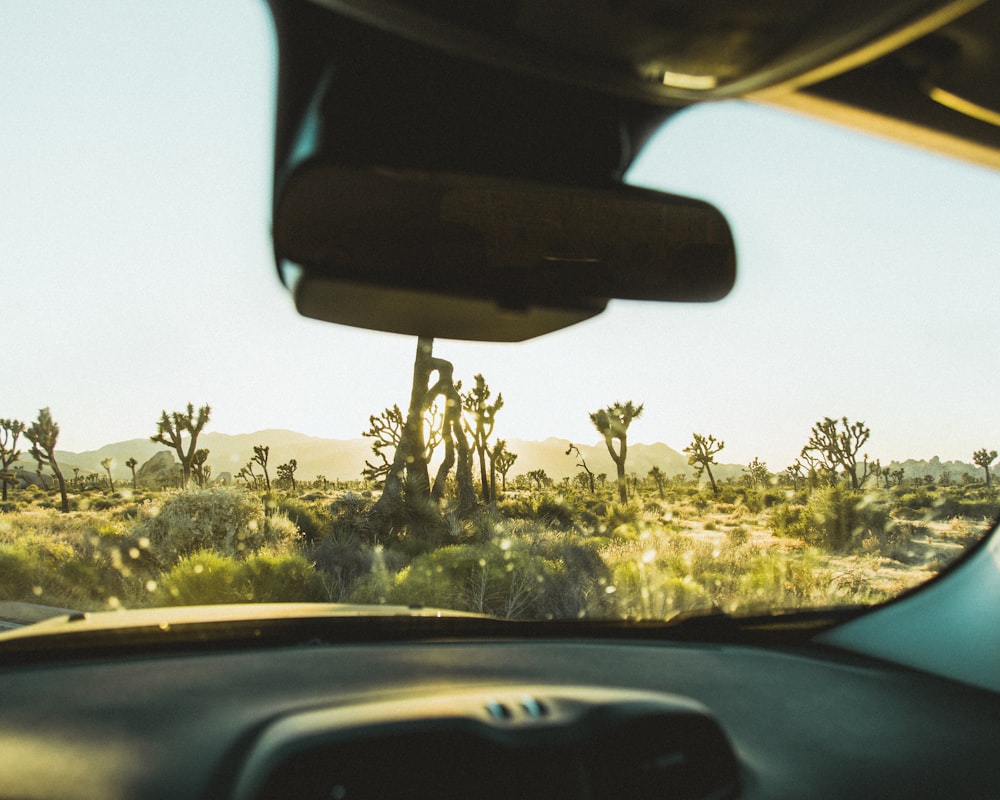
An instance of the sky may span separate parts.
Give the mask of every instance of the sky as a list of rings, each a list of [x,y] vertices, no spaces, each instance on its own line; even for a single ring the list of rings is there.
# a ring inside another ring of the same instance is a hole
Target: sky
[[[302,319],[275,274],[269,238],[275,45],[265,4],[251,0],[145,2],[38,0],[6,5],[0,39],[0,321],[4,337],[0,415],[30,421],[47,405],[61,427],[59,448],[76,451],[153,434],[160,412],[209,402],[213,410],[208,430],[234,434],[279,427],[330,438],[356,438],[368,425],[368,415],[407,399],[415,340]],[[938,457],[968,461],[979,447],[999,448],[996,298],[1000,297],[1000,174],[765,108],[729,102],[684,112],[665,126],[631,169],[630,182],[710,200],[725,213],[733,227],[739,258],[737,288],[721,303],[695,306],[615,302],[596,319],[521,345],[436,341],[435,348],[468,384],[477,372],[505,399],[496,427],[502,438],[598,441],[587,414],[619,399],[645,404],[629,440],[684,447],[696,431],[726,441],[719,461],[743,464],[758,456],[777,472],[793,462],[816,421],[828,416],[865,420],[872,432],[866,451],[882,460]]]

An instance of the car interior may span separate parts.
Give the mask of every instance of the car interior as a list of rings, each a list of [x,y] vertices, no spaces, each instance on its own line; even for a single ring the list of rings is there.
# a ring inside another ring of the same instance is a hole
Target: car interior
[[[991,524],[980,540],[929,582],[880,604],[654,619],[510,619],[418,606],[272,603],[41,614],[24,607],[19,622],[0,634],[0,798],[531,798],[997,797],[1000,785],[1000,539]],[[995,171],[1000,165],[1000,9],[996,0],[933,0],[756,2],[493,0],[266,0],[277,43],[271,231],[275,270],[300,315],[313,320],[416,337],[520,343],[595,319],[614,301],[710,305],[727,296],[740,278],[740,225],[707,200],[631,185],[625,177],[651,139],[696,106],[739,101],[804,115]],[[988,364],[996,344],[973,341]]]

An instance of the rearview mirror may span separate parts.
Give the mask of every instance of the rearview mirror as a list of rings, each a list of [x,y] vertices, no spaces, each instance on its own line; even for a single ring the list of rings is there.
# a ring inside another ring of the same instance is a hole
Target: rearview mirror
[[[278,267],[302,315],[367,328],[442,338],[515,341],[544,334],[598,314],[612,298],[690,301],[713,301],[728,293],[735,279],[735,253],[730,229],[721,213],[706,203],[626,186],[621,178],[649,136],[677,110],[538,79],[435,50],[306,3],[307,18],[282,14],[283,3],[274,3],[280,54],[273,207],[273,236]]]
[[[524,340],[599,314],[611,298],[677,301],[711,301],[727,295],[735,280],[735,252],[729,227],[721,213],[706,203],[625,186],[597,190],[511,179],[346,166],[305,162],[290,175],[275,206],[274,240],[286,283],[292,288],[298,310],[305,316],[362,327],[443,338],[504,341]]]

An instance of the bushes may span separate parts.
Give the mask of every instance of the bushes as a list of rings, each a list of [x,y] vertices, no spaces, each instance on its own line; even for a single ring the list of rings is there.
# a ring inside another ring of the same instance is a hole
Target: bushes
[[[277,501],[276,507],[279,514],[283,515],[298,528],[307,542],[312,543],[317,542],[326,533],[330,523],[318,509],[303,502],[286,498]]]
[[[841,484],[819,488],[811,492],[805,506],[790,506],[783,503],[775,508],[771,516],[771,528],[777,535],[794,537],[832,552],[844,552],[858,545],[873,532],[885,530],[891,522],[887,506],[883,501],[852,491]]]
[[[263,552],[239,561],[234,558],[205,550],[182,558],[160,581],[155,593],[155,602],[159,605],[194,605],[257,602],[309,602],[326,600],[324,589],[312,566],[300,555]]]
[[[552,560],[512,547],[508,539],[496,544],[451,545],[420,556],[400,573],[389,595],[389,602],[400,604],[417,604],[468,611],[506,618],[529,618],[574,617],[581,615],[580,598],[574,594],[586,584],[564,562]]]
[[[572,502],[566,496],[560,495],[556,496],[549,493],[545,493],[538,497],[532,496],[523,497],[501,502],[498,506],[499,511],[506,517],[541,521],[547,525],[556,528],[566,530],[573,528],[578,510]]]
[[[257,496],[239,489],[210,489],[183,492],[170,497],[155,514],[136,526],[136,534],[148,538],[151,553],[166,567],[191,554],[207,549],[229,557],[246,558],[264,546],[291,543],[299,534],[284,516],[265,516],[263,504]]]
[[[128,591],[126,584],[128,570],[119,559],[114,559],[83,542],[78,550],[65,542],[29,540],[0,544],[0,599],[40,603],[53,606],[87,611],[105,609],[118,603],[121,596]]]

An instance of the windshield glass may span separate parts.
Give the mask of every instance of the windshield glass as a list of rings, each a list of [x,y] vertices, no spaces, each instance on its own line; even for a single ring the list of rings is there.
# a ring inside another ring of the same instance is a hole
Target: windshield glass
[[[4,125],[0,129],[0,238],[4,243],[5,388],[0,398],[3,497],[0,516],[0,599],[82,610],[231,602],[308,601],[423,605],[517,618],[669,618],[684,611],[735,613],[880,602],[933,577],[990,529],[999,507],[993,478],[1000,433],[992,408],[1000,383],[988,357],[996,345],[994,299],[999,295],[1000,175],[743,102],[703,107],[680,114],[662,129],[629,173],[631,183],[709,200],[730,218],[739,253],[738,284],[726,300],[704,306],[615,302],[596,319],[521,345],[487,345],[380,334],[302,319],[276,277],[269,235],[276,47],[263,3],[31,3],[8,7],[0,41]]]

